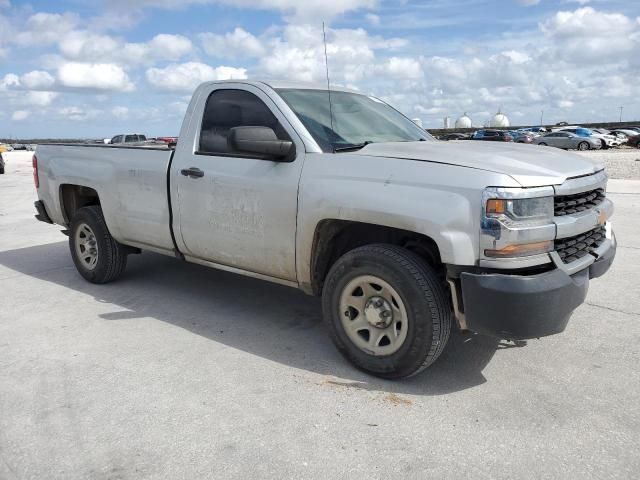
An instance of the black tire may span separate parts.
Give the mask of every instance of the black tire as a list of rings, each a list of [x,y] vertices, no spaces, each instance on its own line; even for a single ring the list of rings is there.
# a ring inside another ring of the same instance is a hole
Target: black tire
[[[606,150],[610,148],[604,140],[601,140],[601,148],[602,150]]]
[[[110,282],[121,276],[125,269],[127,261],[126,247],[116,241],[109,232],[100,206],[87,206],[79,209],[72,219],[69,236],[70,252],[76,267],[81,276],[91,283],[101,284]],[[97,262],[93,268],[88,268],[81,258],[77,255],[76,243],[77,231],[83,225],[87,225],[95,235],[97,254]]]
[[[547,143],[541,142],[539,143],[538,144],[538,145],[543,146],[547,146]]]
[[[0,174],[4,174],[5,172],[5,171],[4,167],[0,167]]]
[[[420,257],[406,249],[390,245],[376,244],[361,247],[347,253],[337,260],[328,273],[322,293],[323,315],[333,341],[341,354],[358,368],[377,376],[390,379],[406,377],[417,374],[432,364],[443,351],[449,337],[451,326],[451,306],[443,285],[434,270]],[[373,275],[385,281],[395,289],[406,307],[408,323],[406,338],[397,351],[388,355],[376,356],[361,349],[349,338],[343,326],[340,299],[343,291],[350,281],[364,275]]]
[[[590,146],[588,142],[582,141],[577,145],[577,149],[581,151],[585,151],[590,149]]]

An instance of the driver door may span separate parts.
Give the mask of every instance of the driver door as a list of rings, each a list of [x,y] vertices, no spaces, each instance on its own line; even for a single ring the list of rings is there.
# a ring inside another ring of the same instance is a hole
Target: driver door
[[[290,281],[296,280],[295,255],[296,222],[298,202],[298,186],[305,152],[303,144],[294,130],[270,98],[256,87],[245,85],[233,89],[225,84],[224,88],[214,88],[199,108],[194,109],[193,118],[201,119],[193,145],[179,144],[171,171],[173,187],[175,193],[177,217],[174,221],[177,245],[188,259],[205,261]],[[293,141],[296,148],[296,158],[290,162],[267,160],[233,151],[227,141],[230,129],[238,126],[259,126],[272,128],[280,139]]]

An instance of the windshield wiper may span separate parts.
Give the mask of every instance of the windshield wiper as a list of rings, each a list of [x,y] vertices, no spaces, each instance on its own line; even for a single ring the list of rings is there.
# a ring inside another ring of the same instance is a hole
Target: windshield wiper
[[[359,144],[355,144],[338,147],[334,147],[334,152],[339,152],[356,151],[361,149],[367,145],[373,143],[372,141],[366,141],[364,142]]]

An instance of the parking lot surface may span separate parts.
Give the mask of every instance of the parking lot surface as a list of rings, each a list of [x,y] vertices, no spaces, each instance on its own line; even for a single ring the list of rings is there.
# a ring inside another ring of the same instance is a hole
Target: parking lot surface
[[[640,469],[640,371],[638,367],[640,331],[640,180],[610,180],[609,195],[617,205],[613,221],[619,244],[616,261],[608,274],[592,282],[587,302],[576,311],[564,334],[516,344],[475,335],[455,334],[444,355],[425,373],[404,381],[384,381],[354,370],[334,349],[321,322],[320,301],[292,289],[194,265],[151,253],[131,256],[125,276],[113,285],[91,285],[76,274],[62,229],[34,220],[30,153],[7,154],[7,174],[0,177],[0,478],[69,479],[186,478],[300,479],[355,478],[450,479],[473,478],[636,478]]]

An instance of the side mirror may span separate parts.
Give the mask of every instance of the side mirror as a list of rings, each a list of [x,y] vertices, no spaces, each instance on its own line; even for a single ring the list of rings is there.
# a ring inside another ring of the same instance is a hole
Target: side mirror
[[[245,153],[257,154],[267,159],[290,162],[294,159],[295,147],[292,141],[278,139],[273,129],[268,127],[256,126],[243,126],[241,127],[235,127],[230,129],[227,141],[230,148],[234,151]]]

